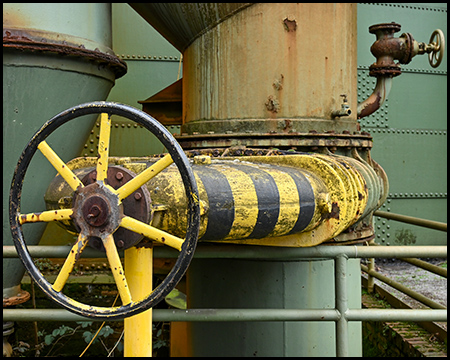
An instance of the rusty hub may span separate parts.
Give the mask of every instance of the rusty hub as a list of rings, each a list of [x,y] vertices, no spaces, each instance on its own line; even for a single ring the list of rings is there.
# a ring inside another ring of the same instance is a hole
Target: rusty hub
[[[95,195],[88,198],[83,204],[82,209],[82,213],[85,220],[90,225],[95,227],[99,227],[105,225],[108,221],[108,217],[110,210],[108,203],[100,196]]]
[[[120,227],[113,228],[109,223],[113,212],[112,208],[117,207],[116,203],[109,201],[100,193],[95,193],[84,200],[81,211],[82,219],[88,226],[90,238],[89,245],[94,248],[99,250],[104,251],[103,244],[101,238],[105,231],[110,231],[114,232],[114,238],[116,246],[119,250],[123,250],[135,245],[143,239],[142,235]],[[124,200],[120,206],[121,216],[126,215],[146,223],[150,223],[152,218],[150,208],[151,201],[149,192],[144,185]],[[108,169],[106,183],[116,190],[136,176],[133,172],[118,166],[110,166]],[[86,188],[96,185],[96,170],[92,170],[81,179]]]
[[[93,183],[77,190],[75,194],[75,200],[73,210],[74,223],[79,228],[80,232],[88,236],[93,236],[101,238],[113,233],[119,226],[120,220],[123,216],[123,208],[122,204],[118,205],[118,196],[109,190],[105,185],[97,183]]]

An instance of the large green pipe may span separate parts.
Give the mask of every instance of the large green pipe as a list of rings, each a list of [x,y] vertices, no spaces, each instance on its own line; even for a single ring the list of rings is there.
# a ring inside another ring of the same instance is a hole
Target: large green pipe
[[[101,3],[14,3],[3,5],[3,220],[3,243],[7,245],[12,244],[8,215],[9,203],[8,195],[13,174],[21,153],[32,136],[46,121],[56,114],[72,106],[89,101],[106,99],[116,79],[126,73],[126,65],[115,56],[111,49],[111,4]],[[50,167],[46,159],[35,157],[29,170],[29,178],[25,180],[22,196],[22,208],[26,211],[41,211],[45,209],[43,198],[46,188],[56,172]],[[62,159],[67,161],[80,153],[83,142],[87,137],[95,119],[91,117],[68,126],[51,138],[51,145]],[[20,293],[20,283],[24,270],[18,259],[3,260],[3,297],[9,298]],[[25,238],[28,244],[37,244],[46,225],[37,225],[29,228],[24,228]]]

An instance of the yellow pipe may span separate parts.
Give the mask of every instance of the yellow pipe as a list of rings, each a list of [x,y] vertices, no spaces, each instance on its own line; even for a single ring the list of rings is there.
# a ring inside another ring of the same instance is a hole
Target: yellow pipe
[[[73,209],[61,209],[59,210],[52,210],[34,213],[24,214],[19,214],[19,223],[22,224],[33,222],[47,222],[65,220],[70,220],[73,213]]]
[[[140,301],[150,294],[152,290],[153,250],[151,247],[131,247],[125,251],[125,267],[126,275],[129,280],[129,287],[134,300]],[[124,319],[124,357],[152,357],[152,308],[139,314]]]
[[[184,241],[184,240],[178,237],[161,230],[130,217],[126,216],[122,218],[120,226],[128,229],[134,232],[141,234],[150,239],[167,245],[181,251],[181,247]]]
[[[124,199],[148,181],[162,171],[167,167],[172,164],[173,161],[170,154],[166,154],[166,155],[144,171],[134,178],[115,191],[119,197],[119,201]]]
[[[57,171],[64,179],[74,191],[80,186],[82,187],[84,186],[78,178],[69,168],[50,147],[44,140],[38,146],[38,148],[42,153],[49,161],[52,165]]]
[[[100,116],[100,127],[99,138],[98,153],[97,168],[96,166],[97,174],[97,181],[104,181],[107,177],[108,164],[109,146],[110,138],[111,120],[109,115],[103,112]]]
[[[124,272],[117,249],[114,243],[113,235],[109,235],[103,239],[103,243],[111,270],[123,304],[124,305],[131,303],[131,295],[129,287]]]
[[[72,248],[52,287],[56,291],[61,291],[65,284],[79,256],[86,246],[88,242],[88,237],[80,233],[77,242]]]

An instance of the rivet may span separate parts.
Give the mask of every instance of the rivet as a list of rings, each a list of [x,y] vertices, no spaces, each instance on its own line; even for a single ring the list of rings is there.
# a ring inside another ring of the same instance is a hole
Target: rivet
[[[119,181],[123,179],[123,173],[121,172],[117,172],[115,176],[118,181],[119,179]]]

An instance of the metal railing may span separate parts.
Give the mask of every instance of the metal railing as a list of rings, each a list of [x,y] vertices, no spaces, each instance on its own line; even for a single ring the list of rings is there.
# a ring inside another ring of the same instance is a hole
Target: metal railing
[[[368,275],[367,284],[368,292],[372,294],[374,287],[374,279],[376,278],[382,282],[398,290],[414,299],[431,308],[436,309],[446,309],[446,307],[411,289],[375,271],[375,263],[374,258],[370,258],[369,261],[368,266],[361,264],[361,269]],[[382,217],[387,219],[412,224],[420,227],[424,227],[446,232],[447,232],[447,224],[440,222],[423,219],[415,217],[380,211],[375,211],[374,216]],[[442,268],[424,261],[417,259],[405,257],[406,258],[398,258],[401,260],[443,277],[447,278],[447,269]],[[378,244],[372,243],[373,246],[381,246]]]
[[[348,305],[347,272],[347,260],[357,258],[413,258],[420,257],[447,258],[447,246],[320,246],[308,248],[290,248],[260,247],[240,245],[225,245],[207,246],[199,245],[194,258],[263,259],[296,260],[317,258],[324,259],[334,259],[336,299],[334,309],[188,309],[184,310],[174,309],[153,309],[153,321],[334,321],[336,325],[336,356],[348,356],[350,345],[348,327],[350,321],[439,321],[443,322],[447,321],[447,311],[443,309],[350,309]],[[3,309],[3,321],[41,321],[45,320],[58,321],[82,321],[86,319],[62,309]],[[70,248],[66,246],[28,246],[29,251],[32,257],[66,257]],[[178,257],[178,251],[166,247],[154,247],[154,258],[174,258]],[[3,257],[18,257],[14,246],[3,246]],[[86,248],[82,256],[98,258],[98,252]]]

